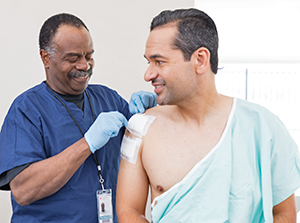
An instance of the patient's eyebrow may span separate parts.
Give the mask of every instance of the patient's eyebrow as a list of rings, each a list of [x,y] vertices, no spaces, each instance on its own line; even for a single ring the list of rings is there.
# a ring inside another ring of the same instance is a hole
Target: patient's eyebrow
[[[149,59],[163,58],[165,58],[165,57],[159,54],[155,54],[150,56],[149,55]],[[147,59],[146,55],[143,56]]]

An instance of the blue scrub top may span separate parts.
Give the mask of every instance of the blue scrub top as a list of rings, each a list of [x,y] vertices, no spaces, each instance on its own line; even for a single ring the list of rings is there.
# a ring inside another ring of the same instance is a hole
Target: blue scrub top
[[[11,169],[25,164],[32,163],[46,159],[59,153],[83,137],[82,134],[66,109],[45,84],[41,83],[18,96],[13,103],[4,121],[0,135],[0,175]],[[92,156],[90,156],[80,167],[68,182],[56,193],[46,198],[37,201],[27,206],[22,206],[17,203],[12,195],[13,216],[11,222],[24,222],[28,223],[35,222],[77,222],[94,223],[98,222],[97,213],[96,191],[101,189],[97,168]],[[120,146],[124,131],[123,127],[117,136],[111,139],[104,147],[99,150],[99,159],[103,174],[105,188],[113,189],[114,222],[117,222],[115,207],[116,184],[120,158]],[[101,112],[116,111],[120,111],[128,120],[131,115],[128,108],[128,103],[116,92],[104,86],[98,85],[89,85],[86,90],[90,98],[96,118]],[[85,133],[93,122],[92,112],[88,98],[84,94],[84,112],[77,107],[74,103],[67,102],[62,99],[69,109],[83,131]]]

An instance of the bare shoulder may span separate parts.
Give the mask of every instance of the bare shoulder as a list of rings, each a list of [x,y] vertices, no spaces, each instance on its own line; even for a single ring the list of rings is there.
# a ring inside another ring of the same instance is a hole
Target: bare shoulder
[[[174,114],[176,110],[176,106],[173,106],[165,105],[163,106],[157,106],[150,109],[146,110],[145,114],[148,115],[153,116],[156,118],[155,119],[150,126],[146,135],[144,138],[144,142],[146,142],[148,138],[150,140],[157,139],[157,137],[162,134],[160,133],[166,131],[167,126],[169,128],[175,124],[174,118],[175,120]]]
[[[170,116],[174,110],[176,108],[173,106],[166,105],[162,106],[156,106],[146,110],[145,114],[147,115],[151,115],[154,116],[159,119],[164,118],[170,118]]]
[[[155,118],[154,120],[149,127],[147,132],[143,138],[143,145],[147,144],[148,142],[154,140],[155,138],[156,140],[159,135],[166,130],[166,127],[169,127],[173,125],[173,121],[174,117],[173,116],[175,108],[174,106],[165,105],[163,106],[157,106],[150,109],[146,110],[145,115],[154,116]]]

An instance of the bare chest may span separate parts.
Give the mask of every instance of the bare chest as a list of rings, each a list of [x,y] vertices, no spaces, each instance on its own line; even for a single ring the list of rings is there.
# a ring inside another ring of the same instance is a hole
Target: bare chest
[[[196,130],[191,128],[184,128],[177,126],[170,127],[170,124],[168,129],[164,128],[155,128],[151,130],[144,141],[142,156],[144,167],[149,178],[153,196],[155,197],[169,189],[178,182],[182,180],[190,170],[210,152],[218,142],[223,132],[224,126],[216,126],[212,128],[205,128]]]

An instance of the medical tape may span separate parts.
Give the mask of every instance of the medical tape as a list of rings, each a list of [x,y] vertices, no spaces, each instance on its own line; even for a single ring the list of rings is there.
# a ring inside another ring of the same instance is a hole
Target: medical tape
[[[150,126],[155,119],[157,117],[148,115],[142,114],[136,114],[132,116],[128,122],[127,130],[136,137],[130,137],[126,135],[124,135],[121,146],[121,157],[129,162],[133,164],[135,164],[138,156],[139,148],[142,142],[142,137],[145,136]]]
[[[141,138],[146,135],[147,132],[150,126],[155,119],[157,117],[148,115],[138,113],[138,114],[133,115],[128,122],[128,126],[126,127],[130,133],[134,134],[136,136]]]
[[[135,164],[137,159],[139,148],[142,142],[142,139],[134,137],[131,137],[124,135],[121,146],[121,157],[129,162],[133,164]]]

